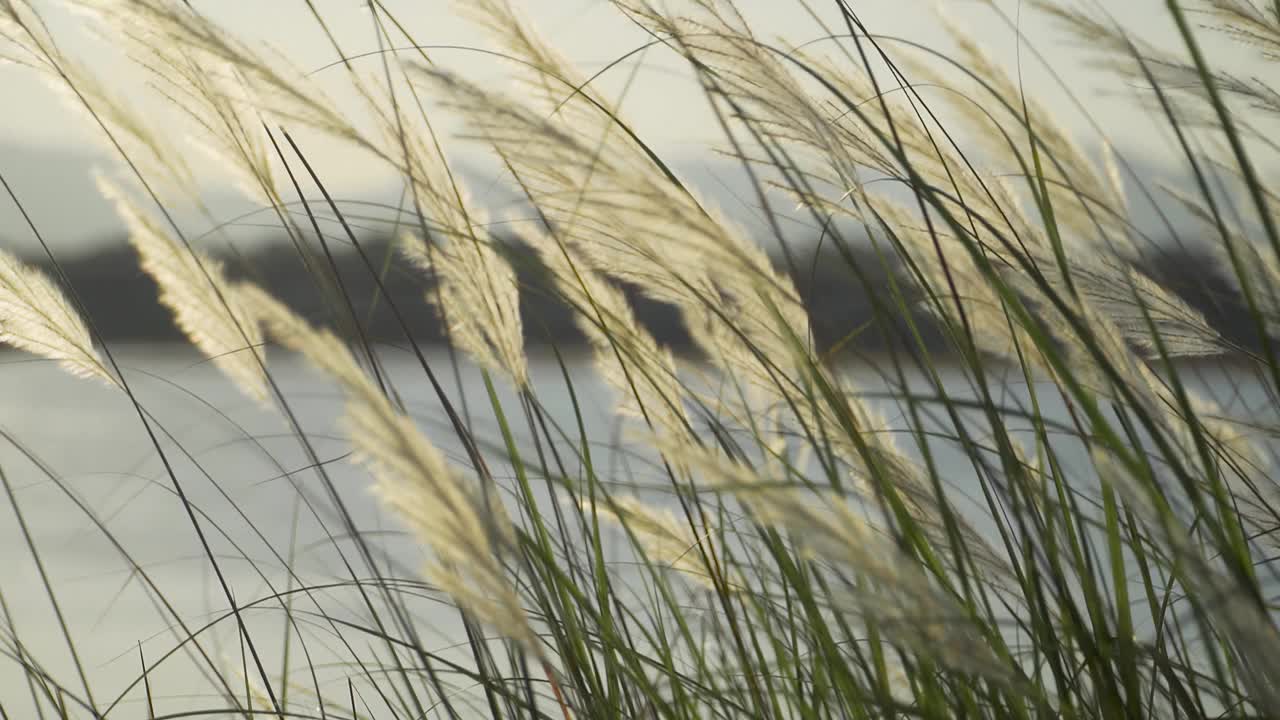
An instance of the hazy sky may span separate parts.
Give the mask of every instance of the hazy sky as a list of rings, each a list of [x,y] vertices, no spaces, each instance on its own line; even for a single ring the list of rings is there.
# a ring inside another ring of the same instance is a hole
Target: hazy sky
[[[109,209],[97,198],[87,177],[90,164],[108,165],[98,134],[26,68],[0,64],[0,169],[27,201],[38,221],[68,247],[113,228]],[[1018,0],[997,2],[1011,17],[1019,17],[1025,39],[1020,53],[1026,89],[1060,111],[1062,124],[1082,132],[1085,143],[1096,136],[1032,54],[1032,48],[1041,51],[1119,148],[1147,161],[1161,157],[1167,138],[1157,119],[1135,110],[1132,97],[1115,79],[1090,69],[1087,53],[1027,8],[1020,11]],[[622,104],[624,114],[649,141],[682,166],[695,167],[709,163],[706,150],[718,137],[705,100],[672,53],[654,48],[636,59],[641,66]],[[605,0],[516,0],[544,35],[585,72],[593,72],[647,39]],[[850,0],[872,32],[908,38],[945,49],[945,36],[933,10],[938,6],[974,33],[997,59],[1014,69],[1020,56],[1015,31],[976,0]],[[308,17],[304,0],[193,0],[199,9],[242,37],[269,43],[305,71],[321,68],[336,58],[317,25]],[[34,0],[66,52],[82,58],[126,98],[140,105],[161,128],[172,124],[171,112],[144,85],[145,75],[105,41],[88,31],[81,16],[66,10],[75,0]],[[483,35],[459,17],[451,0],[384,0],[387,5],[423,44],[491,47]],[[309,147],[318,166],[343,196],[386,197],[394,182],[384,168],[333,142]],[[738,0],[759,33],[797,43],[821,37],[823,32],[795,0]],[[348,53],[367,52],[378,47],[363,0],[315,0]],[[1176,42],[1161,0],[1107,1],[1108,11],[1145,39],[1159,44]],[[502,83],[501,67],[472,51],[436,49],[435,59],[473,77]],[[0,198],[0,239],[24,245],[16,216],[6,199]],[[340,70],[318,71],[315,79],[340,102],[349,99]],[[600,82],[613,97],[632,73],[629,64],[615,68]],[[452,149],[459,163],[476,163],[475,148],[458,143]],[[808,0],[836,28],[833,0]],[[1231,62],[1248,64],[1246,53],[1222,54],[1222,40],[1212,38],[1208,45]],[[378,69],[376,57],[358,61],[372,73]],[[235,202],[214,202],[229,213]],[[672,8],[685,0],[665,0]]]

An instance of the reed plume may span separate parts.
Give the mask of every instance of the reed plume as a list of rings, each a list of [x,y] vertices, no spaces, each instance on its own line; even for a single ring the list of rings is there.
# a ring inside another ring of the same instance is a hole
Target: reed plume
[[[157,193],[171,200],[185,200],[199,196],[195,179],[182,153],[117,91],[97,76],[82,62],[64,52],[48,32],[48,27],[40,13],[27,0],[10,0],[0,5],[0,57],[6,57],[36,70],[38,75],[75,113],[88,116],[91,123],[103,131],[100,137],[110,149],[144,176],[150,178]]]
[[[0,250],[0,342],[56,362],[69,372],[79,377],[98,378],[113,386],[119,382],[106,367],[96,349],[86,323],[55,282],[36,269],[24,263],[7,251]]]
[[[209,358],[251,398],[262,404],[270,403],[270,392],[264,367],[263,336],[253,314],[240,303],[227,279],[221,262],[176,240],[153,218],[137,207],[125,192],[104,177],[98,176],[99,191],[115,205],[116,210],[128,229],[130,241],[140,257],[142,269],[152,277],[160,290],[159,301],[170,309],[179,328],[195,346]]]
[[[471,236],[457,237],[439,246],[428,248],[425,240],[413,233],[406,233],[401,241],[406,253],[421,268],[432,271],[439,283],[438,291],[427,294],[442,320],[447,321],[450,339],[482,367],[509,377],[516,386],[523,388],[529,382],[519,304],[518,285],[513,267],[494,249],[494,239]]]
[[[220,95],[229,100],[244,100],[279,123],[299,123],[351,142],[370,151],[379,152],[378,147],[357,130],[317,86],[283,56],[259,53],[217,25],[188,3],[176,3],[165,0],[74,0],[77,6],[113,27],[126,28],[142,42],[148,37],[162,38],[165,47],[176,49],[203,64],[216,61],[211,67],[233,67],[247,91]],[[204,117],[205,122],[215,122],[215,117]]]
[[[411,419],[398,411],[359,366],[348,348],[329,331],[315,329],[264,291],[248,284],[234,287],[234,300],[254,315],[272,338],[294,351],[338,383],[346,397],[344,427],[361,463],[370,468],[376,494],[401,516],[434,557],[425,571],[428,579],[478,619],[489,624],[540,658],[543,653],[503,562],[515,552],[515,534],[503,506],[495,499],[482,499],[448,464],[443,454],[423,436]]]
[[[442,321],[447,322],[450,339],[482,367],[509,377],[517,387],[527,386],[528,378],[517,279],[511,263],[499,253],[487,229],[487,215],[468,201],[464,190],[440,158],[433,160],[418,141],[405,141],[419,147],[408,163],[412,173],[411,180],[420,205],[434,224],[433,237],[429,238],[407,231],[402,235],[401,246],[406,256],[419,268],[430,271],[438,283],[436,291],[427,294]]]
[[[97,5],[100,31],[116,42],[123,43],[134,60],[147,70],[157,92],[189,122],[187,141],[201,151],[204,158],[223,167],[237,189],[250,199],[268,206],[280,204],[261,115],[254,112],[252,93],[236,65],[216,55],[182,43],[162,28],[142,21],[146,17],[121,6]]]
[[[1123,191],[1105,157],[1100,168],[1055,117],[1055,113],[1020,88],[1019,83],[986,52],[976,38],[936,6],[957,52],[954,59],[978,85],[977,98],[951,93],[944,96],[950,109],[973,137],[975,148],[983,151],[978,162],[1012,173],[1021,184],[1038,183],[1039,178],[1027,176],[1035,167],[1030,145],[1035,144],[1044,174],[1044,202],[1051,203],[1054,219],[1066,234],[1099,246],[1100,251],[1132,257],[1135,251],[1129,237],[1128,219],[1123,213]],[[912,85],[955,88],[935,63],[913,55],[904,62]],[[992,182],[995,174],[983,180]]]
[[[617,411],[622,415],[646,420],[659,433],[674,436],[686,435],[691,425],[683,400],[685,393],[680,381],[676,360],[670,350],[661,346],[639,323],[624,293],[584,261],[580,254],[570,246],[559,243],[551,234],[531,229],[521,229],[520,236],[536,253],[548,271],[554,288],[573,310],[578,326],[591,343],[596,370],[613,391],[617,399]]]
[[[533,75],[523,85],[546,88],[533,96],[545,106],[556,99],[554,87],[563,86],[564,100],[549,119],[524,105],[434,68],[415,66],[413,77],[468,120],[468,136],[491,144],[512,168],[523,189],[567,244],[575,245],[595,269],[636,285],[652,297],[677,304],[697,327],[719,322],[706,306],[713,298],[724,303],[720,311],[769,357],[780,358],[791,355],[790,335],[807,340],[808,324],[790,281],[776,272],[765,254],[678,185],[631,136],[614,109],[589,91],[578,97],[573,73],[528,30],[497,32],[509,51],[522,60]],[[479,10],[491,17],[488,28],[510,28],[511,11],[507,3],[491,2]],[[720,283],[711,282],[708,270],[714,266]],[[759,301],[762,292],[770,301]]]

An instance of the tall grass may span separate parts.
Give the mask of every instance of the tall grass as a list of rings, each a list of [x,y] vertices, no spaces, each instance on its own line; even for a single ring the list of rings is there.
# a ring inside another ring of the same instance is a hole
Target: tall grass
[[[73,0],[152,76],[154,89],[187,115],[199,142],[290,237],[315,288],[316,325],[196,247],[172,210],[203,206],[192,158],[64,50],[31,4],[0,0],[5,53],[59,87],[119,154],[127,174],[100,181],[181,330],[247,396],[278,415],[306,469],[279,471],[296,490],[294,525],[313,522],[342,566],[338,577],[315,579],[301,569],[296,530],[282,541],[239,511],[249,530],[226,528],[201,507],[191,482],[225,493],[216,467],[205,467],[133,390],[141,375],[120,365],[70,285],[0,253],[0,340],[114,387],[151,443],[216,585],[212,618],[191,618],[99,513],[13,435],[4,435],[71,500],[136,577],[169,634],[142,647],[135,681],[105,688],[86,662],[8,466],[0,478],[59,627],[14,623],[0,582],[0,652],[25,681],[26,697],[0,697],[0,716],[397,718],[442,717],[1092,718],[1280,717],[1280,636],[1275,608],[1275,413],[1221,401],[1195,376],[1200,362],[1222,361],[1275,402],[1280,385],[1280,244],[1268,123],[1280,104],[1266,74],[1240,78],[1218,67],[1201,40],[1214,31],[1253,50],[1258,68],[1276,68],[1280,9],[1248,0],[1167,1],[1180,44],[1156,48],[1099,13],[1048,0],[1031,5],[1089,43],[1079,50],[1133,82],[1174,140],[1167,160],[1195,179],[1189,191],[1141,178],[1105,137],[1074,139],[1009,70],[955,26],[949,54],[875,34],[846,0],[808,11],[825,43],[787,47],[751,28],[730,0],[614,0],[614,9],[648,34],[650,49],[684,61],[716,115],[724,151],[752,181],[751,204],[783,260],[781,264],[690,189],[589,77],[559,56],[505,0],[458,3],[489,36],[518,83],[503,91],[441,68],[409,28],[376,0],[367,3],[380,54],[352,60],[320,11],[306,3],[363,106],[356,122],[284,61],[230,35],[189,4],[172,0]],[[393,166],[407,188],[400,258],[375,258],[297,138],[299,128],[328,134]],[[1159,245],[1133,222],[1133,193],[1198,219],[1167,234],[1203,240],[1256,339],[1230,337],[1142,266]],[[353,508],[280,359],[268,341],[299,355],[341,391],[344,444],[427,560],[409,567]],[[890,350],[855,362],[858,333],[831,349],[816,345],[801,293],[797,224],[835,250]],[[553,347],[574,412],[556,418],[523,347],[537,320],[521,317],[519,291],[553,294],[571,308],[622,430],[616,437],[591,422],[588,370]],[[511,225],[531,254],[507,253],[449,160],[457,142],[491,150],[533,212]],[[424,291],[461,358],[417,345],[412,314],[385,291],[388,271],[418,268]],[[403,336],[377,344],[334,258],[334,243],[355,251]],[[677,309],[696,351],[676,356],[638,322],[622,284]],[[172,698],[161,677],[179,661],[197,669],[207,694]],[[246,598],[226,569],[245,560],[268,590]],[[445,422],[423,426],[406,396],[434,395]],[[459,362],[478,371],[484,395],[464,396]],[[538,287],[518,288],[519,263],[538,262]],[[879,376],[888,398],[859,386],[849,369]],[[412,358],[415,380],[388,368],[396,348]],[[74,674],[58,673],[40,650],[69,654]],[[54,267],[60,249],[27,219]],[[462,121],[461,138],[441,132],[443,116]]]

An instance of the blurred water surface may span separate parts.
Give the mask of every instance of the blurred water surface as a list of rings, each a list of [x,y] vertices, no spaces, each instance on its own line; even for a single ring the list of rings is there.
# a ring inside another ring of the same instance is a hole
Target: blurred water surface
[[[113,715],[136,718],[146,713],[140,679],[142,663],[156,664],[149,676],[158,711],[216,705],[213,686],[197,669],[201,650],[231,678],[249,663],[227,610],[231,593],[271,673],[283,668],[284,603],[291,603],[303,643],[293,640],[293,677],[308,686],[310,676],[298,670],[301,644],[323,683],[360,673],[349,662],[350,650],[375,655],[382,647],[366,632],[371,619],[351,581],[371,576],[334,505],[330,488],[339,495],[355,526],[381,555],[376,562],[385,576],[414,580],[425,556],[369,492],[369,475],[350,463],[337,423],[341,402],[334,386],[307,369],[299,359],[273,352],[269,364],[332,483],[326,484],[281,416],[242,397],[207,363],[183,347],[142,345],[118,348],[118,357],[163,449],[162,459],[127,396],[101,383],[72,378],[49,363],[14,353],[0,354],[0,466],[12,494],[0,503],[0,591],[16,637],[0,628],[0,705],[12,717],[30,717],[32,690],[14,658],[27,651],[73,693],[83,693],[22,524],[30,535],[100,706],[124,697]],[[572,393],[555,358],[541,355],[531,362],[534,388],[552,433],[566,433],[557,449],[571,476],[579,471],[574,450],[582,421],[598,472],[620,485],[662,485],[642,447],[617,452],[620,428],[611,411],[611,399],[583,356],[566,360]],[[465,458],[417,361],[410,353],[389,348],[384,355],[389,378],[428,436],[465,468]],[[1275,408],[1258,379],[1232,366],[1188,366],[1183,379],[1219,402],[1227,415],[1275,417]],[[500,437],[480,374],[470,365],[454,369],[446,351],[433,349],[426,358],[483,443],[499,443]],[[959,506],[971,510],[976,525],[984,527],[972,463],[943,438],[930,446]],[[907,427],[889,386],[871,365],[850,365],[845,371],[896,429]],[[413,608],[423,628],[438,627],[441,650],[458,637],[457,614],[426,592],[414,592]],[[537,456],[514,394],[498,380],[500,397],[531,460]],[[1012,374],[996,399],[1011,408],[1025,404],[1028,388]],[[943,367],[942,382],[957,397],[972,397],[959,370]],[[1084,452],[1062,440],[1069,471],[1087,475]],[[1068,419],[1062,401],[1046,391],[1038,398],[1048,418]],[[947,433],[940,406],[921,405],[930,426]],[[920,373],[907,373],[913,392],[931,393]],[[217,559],[221,582],[205,554],[204,542]],[[495,474],[509,478],[509,468],[495,461]],[[898,442],[916,456],[911,435]],[[193,527],[192,514],[204,535],[203,543]]]

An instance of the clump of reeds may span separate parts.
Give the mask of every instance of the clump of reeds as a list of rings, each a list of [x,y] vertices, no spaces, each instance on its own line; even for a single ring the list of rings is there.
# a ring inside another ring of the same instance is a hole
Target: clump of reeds
[[[318,8],[306,3],[372,122],[354,122],[287,63],[232,36],[189,4],[170,0],[72,0],[126,45],[188,119],[198,145],[281,222],[314,278],[330,328],[317,327],[258,286],[229,278],[226,262],[194,247],[166,208],[200,199],[192,162],[66,52],[26,0],[0,0],[4,53],[40,72],[92,118],[125,163],[129,192],[102,181],[176,324],[246,395],[280,414],[322,488],[332,523],[297,486],[341,562],[352,606],[330,604],[327,583],[303,578],[264,535],[258,537],[287,570],[289,588],[246,603],[224,580],[206,520],[165,465],[228,604],[222,624],[235,623],[243,666],[231,680],[186,624],[175,642],[206,671],[219,703],[181,712],[336,717],[490,716],[495,717],[1267,717],[1280,715],[1280,639],[1273,599],[1277,513],[1274,413],[1244,411],[1195,379],[1196,364],[1216,361],[1273,400],[1280,389],[1280,198],[1269,188],[1278,90],[1260,73],[1245,77],[1218,67],[1202,42],[1207,27],[1255,50],[1259,67],[1276,67],[1280,9],[1239,0],[1166,3],[1181,42],[1159,49],[1103,16],[1052,0],[1032,4],[1089,43],[1081,51],[1135,83],[1175,141],[1168,161],[1189,169],[1190,189],[1148,182],[1104,136],[1097,155],[955,22],[949,55],[876,35],[843,0],[828,17],[807,7],[825,44],[787,45],[754,29],[731,0],[613,1],[659,50],[684,61],[724,131],[722,150],[753,181],[753,204],[786,266],[687,186],[589,75],[560,56],[506,0],[457,3],[495,42],[517,82],[504,92],[445,68],[381,2],[367,3],[377,60],[351,58]],[[398,243],[453,344],[480,373],[485,393],[478,406],[418,344],[380,269],[289,130],[301,125],[368,152],[401,175],[412,221]],[[0,252],[0,341],[126,391],[161,457],[179,442],[142,405],[80,308],[46,275]],[[428,560],[404,572],[355,518],[264,349],[268,339],[302,356],[342,391],[342,435],[382,502],[398,514]],[[1133,195],[1165,196],[1189,212],[1252,336],[1233,336],[1145,265],[1154,243],[1133,221]],[[526,351],[520,292],[552,294],[571,310],[623,431],[601,460],[605,429],[589,424],[574,365],[556,349],[573,412],[555,418]],[[817,344],[798,281],[794,226],[820,233],[890,341],[883,356],[855,361]],[[370,277],[447,422],[431,437],[404,399],[418,386],[391,372],[348,288],[299,178],[310,179]],[[467,142],[493,152],[534,214],[513,226],[524,255],[508,248],[449,161],[439,115],[462,119]],[[104,717],[128,695],[154,702],[151,666],[109,706],[96,698],[64,624],[81,686],[60,683],[26,648],[6,611],[0,648],[18,665],[39,713]],[[678,355],[639,323],[626,288],[676,309],[696,353]],[[286,617],[279,672],[245,609],[272,606]],[[461,634],[433,636],[420,611],[425,597],[444,597],[460,611]],[[885,381],[888,410],[848,370],[869,367]],[[151,583],[166,620],[183,621]],[[337,665],[312,657],[323,638]],[[295,194],[311,228],[290,214]],[[992,3],[990,17],[1020,27]],[[289,660],[296,637],[306,661]]]

